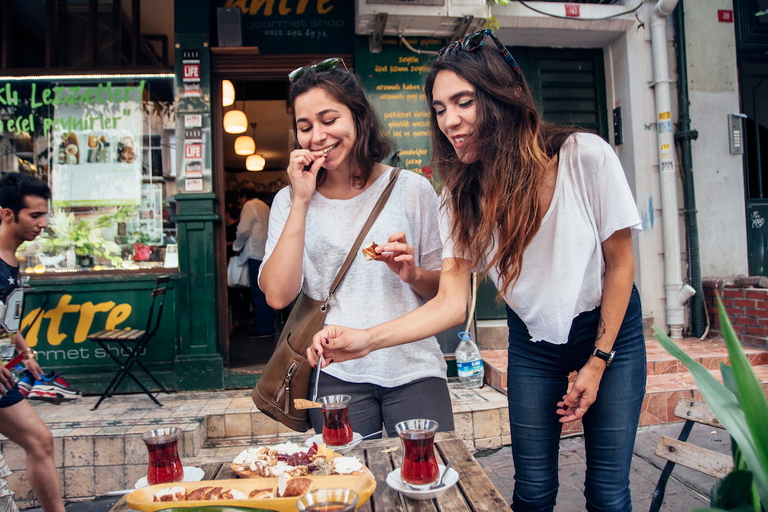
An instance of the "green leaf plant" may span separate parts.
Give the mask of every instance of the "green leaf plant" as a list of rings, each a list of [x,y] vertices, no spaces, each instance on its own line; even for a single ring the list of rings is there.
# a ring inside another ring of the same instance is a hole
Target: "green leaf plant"
[[[768,402],[758,379],[743,350],[718,294],[717,299],[721,331],[728,350],[731,366],[721,363],[722,384],[703,366],[695,361],[658,328],[654,325],[655,337],[664,348],[686,366],[692,375],[701,394],[712,411],[731,436],[734,462],[734,469],[712,489],[712,506],[722,510],[743,510],[759,512],[765,511],[768,503]]]

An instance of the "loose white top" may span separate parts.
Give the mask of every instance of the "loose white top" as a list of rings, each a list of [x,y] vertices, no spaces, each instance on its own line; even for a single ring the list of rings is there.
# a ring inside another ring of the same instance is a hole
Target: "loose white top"
[[[390,168],[358,196],[345,200],[328,199],[318,192],[314,193],[307,212],[303,261],[302,289],[311,298],[324,301],[342,264],[376,202],[389,181],[391,172]],[[382,262],[374,260],[367,262],[359,249],[357,254],[331,300],[326,323],[364,329],[397,318],[423,305],[425,301]],[[394,232],[403,231],[409,244],[414,247],[416,264],[426,270],[438,270],[441,264],[441,245],[437,217],[438,199],[428,180],[405,169],[400,175],[387,203],[361,245],[361,249],[373,241],[382,246]],[[346,382],[363,382],[388,387],[395,387],[428,377],[446,378],[446,365],[436,337],[430,337],[423,340],[375,351],[360,359],[333,364],[323,371]],[[264,261],[268,260],[286,223],[292,201],[290,187],[278,191],[272,205],[269,226],[269,233]]]
[[[245,203],[242,209],[239,222],[237,228],[236,238],[233,244],[234,251],[243,251],[237,256],[243,262],[250,258],[258,260],[262,260],[264,256],[265,246],[267,238],[270,212],[269,206],[261,200],[254,198]]]
[[[524,253],[520,277],[510,294],[505,295],[504,299],[526,325],[534,341],[545,341],[555,344],[566,344],[573,319],[582,312],[589,311],[601,304],[605,265],[601,244],[618,230],[630,228],[633,237],[643,230],[638,211],[619,160],[610,145],[598,136],[586,133],[577,133],[568,138],[560,150],[557,178],[553,198],[539,230]],[[458,256],[452,240],[448,239],[452,217],[448,208],[443,207],[440,216],[441,235],[444,241],[443,258]],[[500,290],[502,284],[498,268],[489,270],[489,276]],[[498,250],[495,242],[483,259],[483,263],[490,261]]]

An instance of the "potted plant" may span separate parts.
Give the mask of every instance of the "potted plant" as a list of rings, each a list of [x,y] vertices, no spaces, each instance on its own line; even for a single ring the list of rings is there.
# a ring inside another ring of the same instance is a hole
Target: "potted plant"
[[[150,258],[152,246],[158,245],[161,240],[159,238],[143,232],[137,231],[130,237],[129,241],[133,244],[134,258],[135,261],[148,261]]]
[[[706,368],[692,359],[665,334],[654,326],[655,337],[668,352],[685,364],[710,408],[731,436],[734,465],[733,470],[712,489],[712,507],[721,510],[745,510],[759,512],[768,510],[768,401],[731,325],[719,295],[717,301],[722,334],[728,350],[731,366],[721,363],[720,367],[724,385],[718,382]]]
[[[119,208],[115,213],[103,215],[96,218],[78,220],[74,212],[66,213],[60,209],[55,210],[51,216],[48,230],[43,233],[35,243],[44,251],[50,254],[66,254],[70,251],[74,251],[74,256],[82,266],[91,266],[96,258],[103,258],[109,260],[112,265],[118,266],[122,265],[121,249],[115,242],[104,238],[102,229],[110,227],[120,220],[130,216],[130,208]]]

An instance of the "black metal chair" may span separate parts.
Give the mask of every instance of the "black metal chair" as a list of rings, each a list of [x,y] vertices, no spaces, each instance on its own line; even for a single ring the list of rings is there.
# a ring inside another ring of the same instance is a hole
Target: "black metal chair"
[[[169,392],[163,385],[147,368],[139,359],[139,356],[157,332],[161,321],[165,298],[165,294],[170,280],[170,276],[161,276],[156,279],[156,284],[151,293],[152,300],[145,330],[131,329],[106,329],[87,336],[88,340],[98,343],[119,367],[118,371],[99,399],[92,410],[97,409],[105,398],[111,397],[122,383],[126,376],[130,377],[158,406],[163,406],[132,372],[135,364],[165,393]],[[108,343],[117,343],[121,350],[117,356],[109,350]],[[122,361],[119,356],[125,356]]]

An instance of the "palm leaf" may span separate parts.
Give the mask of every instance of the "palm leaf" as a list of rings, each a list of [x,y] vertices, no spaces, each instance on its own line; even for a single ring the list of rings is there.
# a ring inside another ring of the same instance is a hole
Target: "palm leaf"
[[[753,478],[762,502],[768,503],[768,473],[762,465],[762,461],[754,442],[743,411],[735,395],[718,382],[706,368],[692,359],[665,334],[654,325],[655,337],[668,352],[685,364],[693,377],[702,395],[713,412],[739,446],[743,457],[749,468],[753,473]]]
[[[721,331],[729,353],[731,365],[738,393],[738,399],[740,403],[762,462],[763,469],[768,471],[768,401],[750,363],[739,342],[727,315],[721,299],[718,293],[717,298]]]

